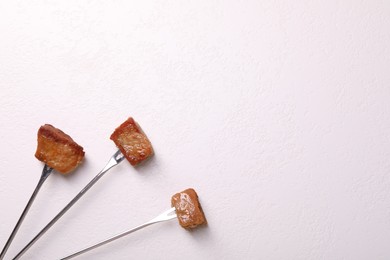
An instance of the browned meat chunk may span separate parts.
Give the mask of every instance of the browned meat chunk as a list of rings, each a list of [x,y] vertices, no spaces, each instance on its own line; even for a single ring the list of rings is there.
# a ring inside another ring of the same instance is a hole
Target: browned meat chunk
[[[131,116],[115,130],[109,139],[113,140],[116,145],[120,150],[129,162],[134,166],[140,163],[148,158],[153,155],[153,149],[151,143],[147,137],[143,132],[139,126]]]
[[[83,148],[75,142],[71,137],[60,130],[48,124],[44,124],[38,131],[38,144],[35,156],[37,159],[45,163],[50,167],[61,173],[66,174],[72,171],[80,164],[84,157],[84,153]]]
[[[174,208],[175,206],[177,216],[180,224],[183,228],[194,228],[198,226],[207,222],[204,213],[198,200],[198,196],[194,189],[190,188],[183,191],[172,196],[171,203]]]

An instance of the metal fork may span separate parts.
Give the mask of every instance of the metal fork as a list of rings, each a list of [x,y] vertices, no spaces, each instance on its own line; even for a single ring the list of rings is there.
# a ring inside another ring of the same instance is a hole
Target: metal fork
[[[14,260],[19,259],[36,241],[61,218],[83,195],[102,177],[105,173],[113,167],[119,164],[125,158],[123,154],[118,150],[111,158],[108,162],[106,166],[83,188],[57,215],[30,241],[13,259]]]
[[[5,245],[0,255],[0,260],[4,258],[6,253],[10,246],[23,221],[34,201],[41,187],[49,175],[52,173],[53,169],[47,165],[45,164],[40,178],[38,183],[27,204],[24,209],[12,232]]]
[[[102,241],[94,245],[90,246],[70,255],[63,258],[60,260],[66,260],[80,255],[91,250],[111,242],[122,237],[153,224],[170,220],[174,218],[176,218],[175,209],[173,206],[172,208],[162,213],[156,217],[149,221],[132,229],[129,230]]]

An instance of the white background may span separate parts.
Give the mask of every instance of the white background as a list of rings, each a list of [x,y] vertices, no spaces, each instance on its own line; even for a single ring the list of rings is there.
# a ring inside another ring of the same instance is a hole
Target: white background
[[[108,137],[130,115],[138,121],[154,145],[155,157],[137,170],[126,161],[109,172],[43,237],[25,255],[25,259],[58,259],[83,247],[142,223],[169,208],[171,195],[189,187],[196,188],[210,225],[192,232],[182,229],[175,220],[150,227],[84,255],[81,259],[390,259],[390,1],[361,1],[118,1],[40,1],[0,0],[0,166],[0,248],[5,243],[39,178],[43,164],[35,159],[36,133],[40,125],[50,123],[72,136],[86,151],[86,161],[73,175],[65,177],[57,173],[49,176],[5,258],[10,259],[100,171],[117,148]]]

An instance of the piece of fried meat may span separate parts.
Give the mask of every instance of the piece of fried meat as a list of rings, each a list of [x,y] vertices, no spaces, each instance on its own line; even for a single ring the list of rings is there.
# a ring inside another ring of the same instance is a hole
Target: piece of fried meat
[[[113,140],[116,145],[120,150],[127,160],[134,166],[142,162],[148,158],[153,155],[153,149],[151,143],[139,126],[132,117],[130,117],[116,129],[111,136],[110,139]]]
[[[207,223],[205,216],[198,199],[198,196],[194,189],[189,188],[172,196],[171,202],[172,206],[176,208],[176,214],[180,224],[183,228],[190,229],[194,228],[200,225]]]
[[[63,174],[67,174],[71,172],[76,169],[78,165],[82,162],[85,154],[82,147],[75,142],[71,137],[59,129],[56,128],[49,124],[45,124],[39,128],[38,133],[38,144],[36,152],[35,157],[46,164],[50,167]]]

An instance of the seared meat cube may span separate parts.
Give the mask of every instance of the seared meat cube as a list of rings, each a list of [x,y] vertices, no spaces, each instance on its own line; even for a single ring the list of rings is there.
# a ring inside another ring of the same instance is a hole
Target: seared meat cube
[[[50,167],[63,174],[69,173],[75,169],[82,161],[84,157],[84,153],[83,148],[74,141],[71,137],[60,130],[47,123],[39,128],[38,133],[38,139],[37,137],[38,144],[35,156],[37,159],[45,163]]]
[[[177,216],[180,224],[182,227],[187,229],[196,227],[207,222],[204,213],[198,200],[197,194],[194,189],[190,188],[183,191],[172,196],[171,203],[173,208],[175,206]]]
[[[147,137],[143,132],[139,126],[132,117],[130,117],[116,129],[111,136],[110,139],[113,140],[116,145],[120,150],[128,161],[134,166],[140,163],[148,158],[153,155],[153,149],[151,143]]]

